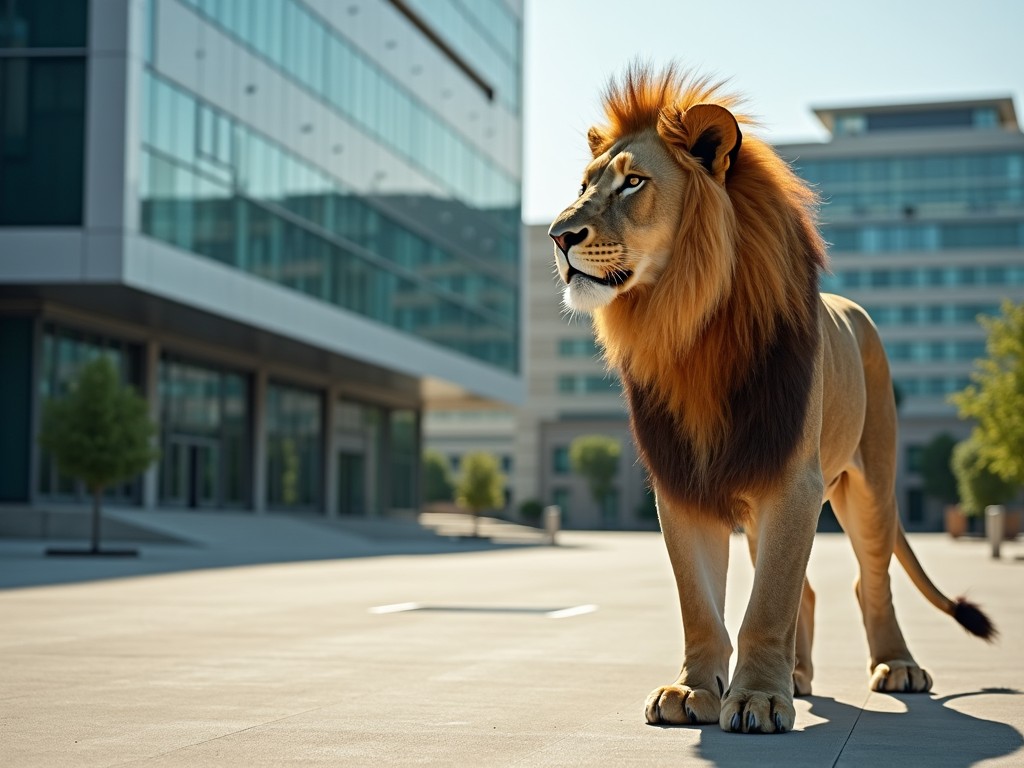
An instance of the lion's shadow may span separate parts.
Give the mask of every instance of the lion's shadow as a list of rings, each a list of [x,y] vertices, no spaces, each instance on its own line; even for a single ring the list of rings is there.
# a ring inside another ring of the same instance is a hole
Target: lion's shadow
[[[757,764],[797,766],[838,765],[892,765],[908,768],[941,765],[945,768],[966,768],[984,760],[1009,756],[1024,747],[1024,734],[1008,724],[974,717],[946,706],[952,700],[969,696],[988,695],[1020,696],[1019,690],[986,688],[976,691],[937,697],[909,694],[894,695],[906,708],[904,712],[880,712],[861,709],[828,697],[809,696],[802,699],[810,704],[810,714],[823,720],[781,737],[738,736],[710,727],[703,727],[698,749],[701,756],[716,765],[726,767],[751,765],[751,750],[756,750]]]

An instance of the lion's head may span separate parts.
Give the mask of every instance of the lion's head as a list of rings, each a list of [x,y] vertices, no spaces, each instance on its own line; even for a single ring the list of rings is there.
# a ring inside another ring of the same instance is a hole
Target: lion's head
[[[725,180],[740,151],[742,136],[737,120],[724,104],[694,102],[714,96],[717,90],[701,80],[687,86],[671,69],[658,79],[643,69],[633,69],[621,85],[613,83],[604,99],[609,126],[590,128],[588,139],[593,158],[585,170],[578,199],[561,213],[550,227],[558,271],[565,285],[564,302],[569,309],[588,312],[600,309],[622,294],[639,287],[657,285],[677,248],[681,224],[702,212],[691,210],[696,203],[714,207],[714,215],[700,218],[716,220],[719,231],[712,234],[727,241],[731,234],[728,224],[729,209],[724,189]],[[715,267],[715,282],[727,281],[733,265],[711,260],[703,267]],[[715,244],[716,252],[731,251],[731,241]],[[735,100],[724,98],[723,103],[730,106]]]

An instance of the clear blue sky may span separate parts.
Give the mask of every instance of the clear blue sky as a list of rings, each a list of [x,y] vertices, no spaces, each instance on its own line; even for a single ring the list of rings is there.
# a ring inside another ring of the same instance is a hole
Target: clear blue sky
[[[657,64],[674,60],[730,80],[733,87],[748,97],[748,111],[761,118],[761,135],[773,142],[825,139],[810,107],[1000,95],[1012,95],[1019,118],[1024,122],[1024,0],[856,0],[699,0],[526,0],[525,38],[525,135],[524,220],[528,223],[548,222],[574,197],[587,158],[586,129],[599,118],[599,94],[608,79],[638,55]]]

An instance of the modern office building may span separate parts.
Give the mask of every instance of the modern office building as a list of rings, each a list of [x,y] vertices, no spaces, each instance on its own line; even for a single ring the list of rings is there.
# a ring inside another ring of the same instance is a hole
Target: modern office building
[[[324,514],[380,515],[417,507],[421,414],[426,403],[456,397],[511,403],[522,398],[519,345],[522,13],[520,0],[0,0],[0,502],[25,513],[81,499],[81,488],[59,472],[35,438],[46,399],[61,395],[84,361],[105,354],[146,397],[158,427],[161,459],[145,476],[111,492],[110,501],[135,507],[302,511]]]
[[[975,359],[985,354],[985,333],[976,316],[997,314],[1002,300],[1024,301],[1024,139],[1010,97],[939,102],[822,108],[814,111],[832,137],[825,143],[791,144],[777,147],[803,177],[817,187],[823,198],[823,232],[830,244],[831,274],[824,277],[821,288],[850,297],[868,310],[878,326],[889,355],[894,381],[900,395],[900,443],[897,492],[905,525],[911,529],[936,530],[942,527],[942,504],[924,495],[919,469],[922,448],[944,431],[961,440],[970,433],[970,425],[959,420],[947,397],[967,384]]]
[[[465,452],[483,450],[496,454],[507,468],[511,497],[509,514],[514,514],[525,500],[561,506],[564,526],[580,528],[649,528],[654,526],[653,503],[646,489],[645,472],[637,459],[617,378],[607,371],[596,348],[588,317],[571,317],[561,309],[561,286],[553,272],[553,247],[545,224],[525,227],[524,237],[526,269],[524,327],[524,374],[528,396],[520,407],[480,409],[468,402],[428,412],[425,422],[425,442],[448,457],[455,473]],[[569,449],[574,438],[590,434],[611,435],[619,441],[622,449],[611,494],[603,509],[595,504],[585,480],[570,470]]]
[[[898,496],[905,525],[913,530],[939,530],[942,525],[942,504],[924,496],[919,462],[922,448],[943,431],[959,439],[969,435],[970,425],[958,420],[947,395],[966,386],[975,359],[984,354],[984,332],[976,316],[997,313],[1002,299],[1024,301],[1024,142],[1010,97],[964,101],[820,109],[815,112],[832,135],[829,141],[776,147],[821,194],[823,231],[831,244],[831,274],[823,276],[822,289],[847,295],[870,310],[888,350],[894,379],[901,396]],[[645,525],[649,512],[642,472],[630,447],[624,407],[613,379],[598,359],[588,322],[571,319],[560,312],[560,290],[551,273],[552,246],[544,225],[527,228],[526,378],[529,397],[517,414],[516,429],[505,427],[502,439],[513,455],[513,504],[529,498],[564,506],[571,524],[592,527]],[[592,432],[610,434],[622,440],[625,452],[616,477],[618,496],[613,509],[596,511],[583,482],[568,471],[567,450],[574,436]],[[429,440],[445,435],[453,456],[470,418],[456,414],[432,423]]]

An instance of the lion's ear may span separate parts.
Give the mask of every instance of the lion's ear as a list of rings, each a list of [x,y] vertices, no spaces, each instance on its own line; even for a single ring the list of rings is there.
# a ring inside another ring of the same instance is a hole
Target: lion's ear
[[[691,107],[684,112],[676,111],[677,126],[672,138],[680,143],[685,150],[698,160],[715,179],[724,184],[728,171],[735,165],[742,141],[742,135],[735,117],[730,111],[718,105],[710,104],[699,104]]]
[[[607,146],[607,139],[600,129],[595,126],[589,129],[587,136],[589,146],[593,157],[597,157],[603,153]]]

